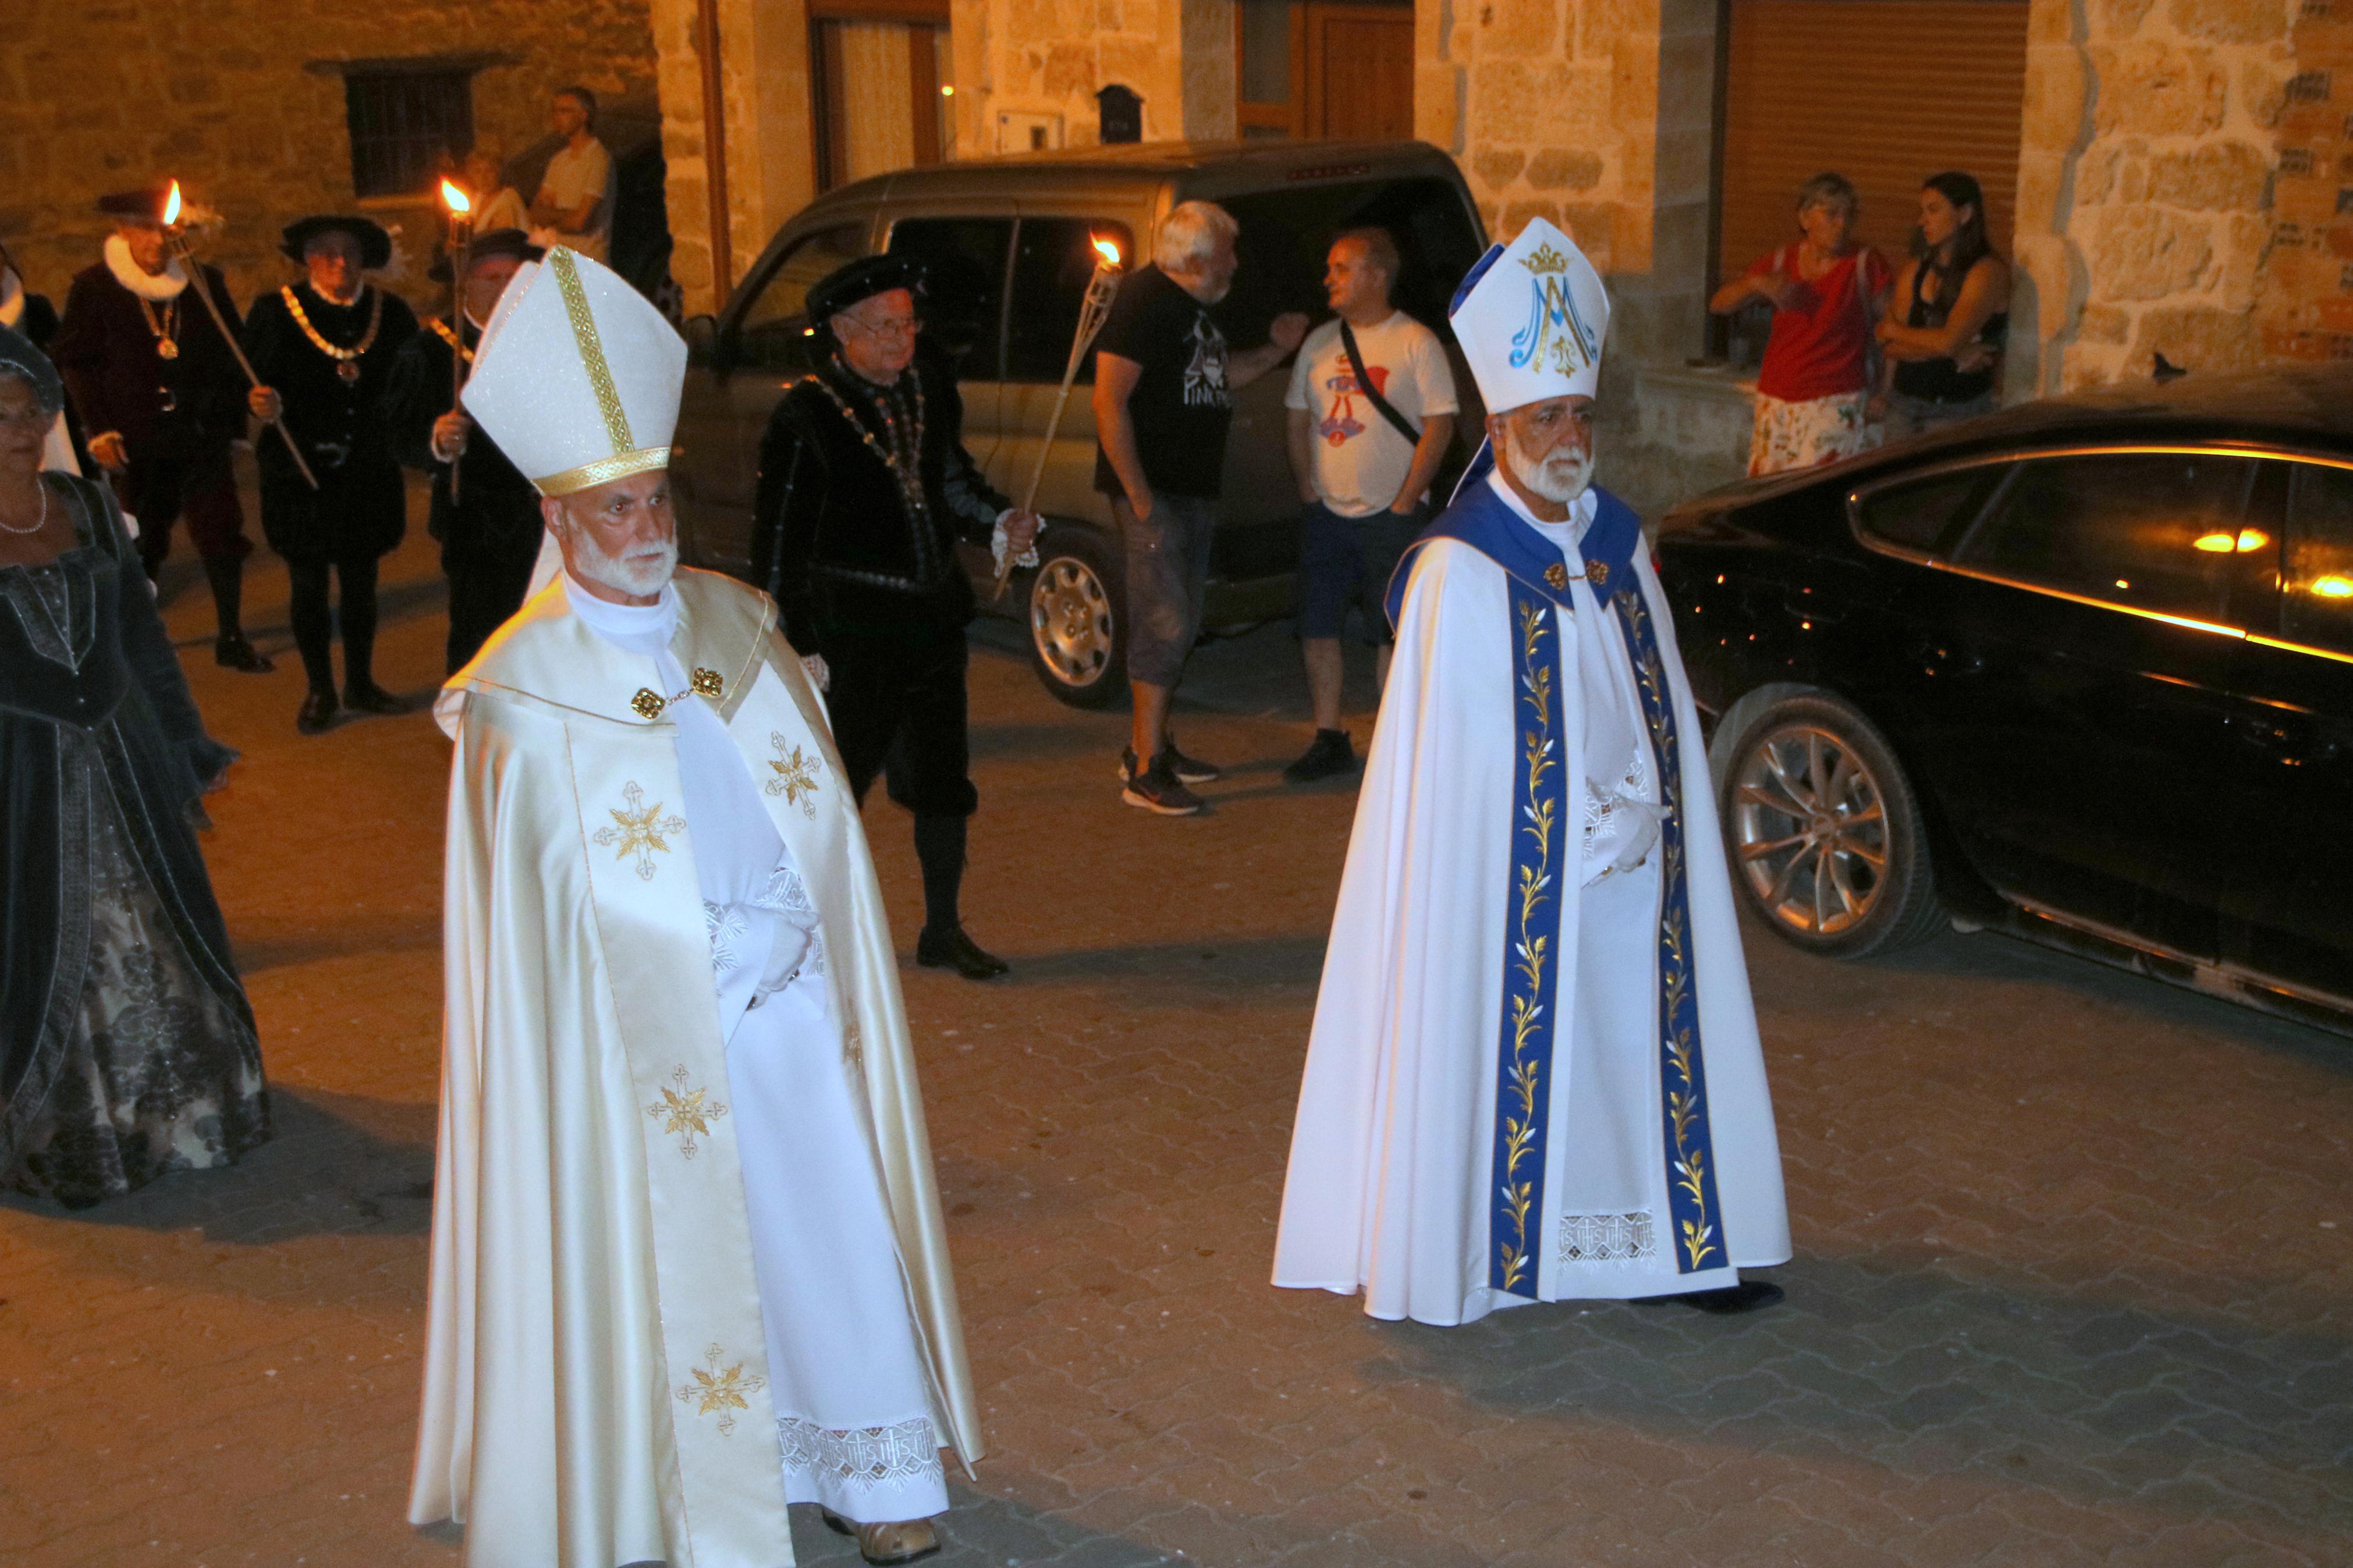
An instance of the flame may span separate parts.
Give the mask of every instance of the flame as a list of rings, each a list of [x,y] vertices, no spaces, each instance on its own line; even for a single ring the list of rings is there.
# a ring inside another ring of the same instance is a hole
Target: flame
[[[179,183],[175,179],[171,183],[168,197],[164,210],[162,221],[164,226],[169,227],[176,223],[183,209],[183,199]]]
[[[1113,240],[1102,237],[1093,237],[1091,242],[1102,259],[1101,265],[1110,268],[1118,268],[1122,263],[1122,254],[1118,244]]]
[[[441,183],[440,189],[442,199],[453,214],[462,216],[471,213],[471,200],[463,189],[446,178]]]

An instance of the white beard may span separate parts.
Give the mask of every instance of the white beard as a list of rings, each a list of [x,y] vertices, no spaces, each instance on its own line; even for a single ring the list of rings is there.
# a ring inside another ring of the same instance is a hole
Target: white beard
[[[658,595],[673,577],[678,563],[678,548],[674,540],[656,548],[637,551],[625,557],[617,557],[604,552],[586,527],[569,523],[564,532],[572,551],[568,567],[576,575],[634,598]]]
[[[1551,502],[1566,505],[1575,502],[1589,488],[1592,478],[1591,455],[1556,449],[1540,465],[1527,461],[1510,426],[1504,426],[1502,458],[1513,476],[1527,489]]]

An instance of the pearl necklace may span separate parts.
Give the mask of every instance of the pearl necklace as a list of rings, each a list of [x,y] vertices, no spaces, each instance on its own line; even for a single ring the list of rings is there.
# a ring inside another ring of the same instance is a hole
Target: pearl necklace
[[[15,535],[26,536],[37,534],[45,528],[49,506],[49,487],[37,478],[36,484],[41,498],[40,511],[36,522],[30,528],[18,528],[0,520],[0,531]]]

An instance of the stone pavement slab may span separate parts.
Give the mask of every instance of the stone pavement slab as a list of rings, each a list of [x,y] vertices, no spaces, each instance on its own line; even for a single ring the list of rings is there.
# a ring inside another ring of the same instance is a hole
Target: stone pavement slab
[[[1040,693],[1004,628],[981,629],[973,672],[977,780],[968,924],[1017,967],[1009,983],[978,987],[911,966],[904,973],[991,1455],[954,1489],[942,1565],[1503,1565],[2314,1568],[2353,1562],[2352,1046],[1992,936],[1949,936],[1891,962],[1834,966],[1748,933],[1797,1236],[1786,1308],[1741,1321],[1634,1305],[1526,1307],[1452,1331],[1368,1321],[1351,1300],[1266,1285],[1295,1087],[1354,799],[1345,784],[1292,790],[1278,773],[1307,738],[1289,636],[1274,627],[1198,655],[1181,721],[1187,747],[1231,769],[1204,817],[1161,821],[1121,806],[1110,775],[1124,718],[1061,709]],[[417,1390],[438,1045],[440,833],[448,750],[423,713],[294,734],[301,682],[283,634],[283,578],[255,559],[252,611],[280,668],[262,679],[221,672],[205,655],[209,609],[178,561],[168,615],[213,727],[245,753],[205,844],[261,1025],[280,1134],[234,1171],[183,1175],[85,1214],[0,1198],[0,1562],[28,1568],[451,1565],[458,1540],[402,1522]],[[441,618],[432,554],[420,531],[388,564],[384,679],[421,699],[438,677]],[[866,816],[905,955],[921,903],[905,816],[878,797]],[[854,1563],[854,1549],[796,1510],[796,1546],[807,1563]]]

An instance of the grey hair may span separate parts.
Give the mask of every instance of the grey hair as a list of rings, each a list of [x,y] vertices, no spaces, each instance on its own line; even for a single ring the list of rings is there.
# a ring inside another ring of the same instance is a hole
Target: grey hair
[[[1384,273],[1393,286],[1403,266],[1394,237],[1387,229],[1377,226],[1360,226],[1345,230],[1336,236],[1333,243],[1335,247],[1341,242],[1353,240],[1362,246],[1367,261]]]
[[[1794,209],[1800,213],[1816,205],[1841,206],[1852,216],[1860,209],[1858,190],[1847,177],[1834,171],[1827,171],[1811,177],[1799,189]]]
[[[1187,201],[1176,206],[1160,225],[1155,236],[1155,260],[1164,272],[1189,275],[1198,271],[1222,241],[1230,242],[1239,235],[1239,225],[1227,210],[1212,202]]]

